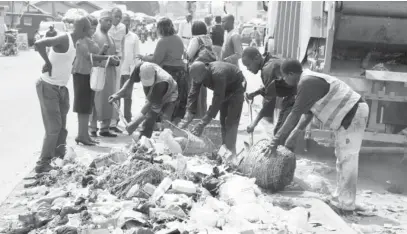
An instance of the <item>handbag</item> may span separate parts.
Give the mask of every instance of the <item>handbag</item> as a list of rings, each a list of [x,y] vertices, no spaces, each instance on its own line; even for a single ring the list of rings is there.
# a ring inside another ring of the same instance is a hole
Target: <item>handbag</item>
[[[111,56],[109,56],[106,62],[105,67],[92,67],[91,75],[90,80],[90,85],[91,89],[95,91],[95,92],[102,91],[104,87],[105,83],[105,79],[106,79],[105,75],[106,69],[107,68],[111,58]],[[91,54],[90,58],[92,66],[93,66],[93,59]]]
[[[200,37],[197,37],[199,45],[199,48],[193,60],[194,61],[198,61],[208,64],[212,62],[216,61],[216,56],[212,50],[213,49],[209,46],[206,46]]]

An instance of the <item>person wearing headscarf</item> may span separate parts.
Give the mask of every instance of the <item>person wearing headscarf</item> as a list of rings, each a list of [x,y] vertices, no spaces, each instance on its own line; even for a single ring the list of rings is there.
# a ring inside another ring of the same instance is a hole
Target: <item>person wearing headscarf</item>
[[[108,65],[105,70],[105,83],[102,91],[96,92],[94,100],[95,104],[91,118],[90,125],[90,131],[92,136],[97,136],[97,122],[100,121],[99,135],[105,137],[117,137],[117,134],[110,132],[110,125],[113,114],[113,106],[109,104],[108,99],[116,90],[116,67],[121,63],[115,59],[110,59]],[[108,32],[111,27],[112,23],[112,15],[111,11],[103,10],[105,11],[101,12],[99,21],[100,25],[94,35],[93,39],[98,45],[101,49],[106,44],[108,48],[104,55],[108,55],[112,56],[112,57],[116,55],[116,49],[115,44],[113,38],[108,35]],[[94,62],[95,65],[104,68],[106,64],[106,60],[101,62]]]
[[[126,127],[126,131],[131,135],[133,134],[133,139],[138,139],[143,136],[150,138],[152,135],[157,118],[160,117],[164,124],[166,120],[170,121],[175,108],[178,96],[178,91],[176,83],[172,76],[156,64],[148,62],[140,62],[135,67],[129,80],[127,80],[122,89],[118,93],[114,94],[109,98],[109,102],[112,103],[118,100],[125,95],[126,92],[133,89],[134,82],[135,83],[141,82],[146,96],[146,103],[139,113],[135,115],[132,122]],[[136,132],[135,131],[142,122],[141,130]]]

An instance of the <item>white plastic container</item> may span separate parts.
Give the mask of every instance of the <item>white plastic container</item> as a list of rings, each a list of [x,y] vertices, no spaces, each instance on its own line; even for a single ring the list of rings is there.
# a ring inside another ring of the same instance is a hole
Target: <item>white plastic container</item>
[[[171,153],[176,154],[180,154],[182,153],[182,149],[180,145],[174,138],[170,129],[166,129],[160,134],[160,138],[169,149]]]
[[[174,180],[172,184],[172,189],[177,192],[187,194],[195,194],[197,191],[197,187],[196,189],[195,183],[194,185],[191,181],[181,180]]]
[[[157,201],[165,194],[167,190],[171,187],[172,181],[169,177],[166,177],[160,184],[154,192],[151,197],[151,202],[155,203]]]

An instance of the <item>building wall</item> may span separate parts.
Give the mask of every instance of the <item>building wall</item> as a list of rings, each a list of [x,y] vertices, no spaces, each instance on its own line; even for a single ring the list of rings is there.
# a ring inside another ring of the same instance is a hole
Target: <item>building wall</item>
[[[160,9],[159,14],[162,16],[166,16],[172,19],[175,19],[182,16],[186,16],[188,13],[187,9],[187,5],[186,1],[161,1],[159,2],[160,6]]]
[[[261,19],[266,20],[267,18],[266,12],[264,11],[263,6],[261,1],[233,1],[229,2],[227,1],[225,2],[226,10],[229,14],[233,14],[235,16],[235,20],[241,23],[247,22],[253,19]]]

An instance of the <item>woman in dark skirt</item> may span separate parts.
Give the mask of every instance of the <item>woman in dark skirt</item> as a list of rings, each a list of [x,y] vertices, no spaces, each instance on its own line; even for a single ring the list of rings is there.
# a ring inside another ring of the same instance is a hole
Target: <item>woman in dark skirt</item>
[[[164,17],[157,22],[157,34],[161,37],[158,41],[153,55],[145,56],[139,55],[138,57],[142,60],[155,63],[159,65],[170,74],[177,83],[179,96],[177,105],[174,111],[172,121],[175,123],[179,122],[185,116],[189,87],[186,70],[186,64],[183,60],[184,49],[184,45],[180,37],[176,35],[173,23],[169,18]]]
[[[83,39],[78,40],[76,44],[76,57],[74,63],[72,72],[73,76],[74,98],[73,111],[78,114],[78,135],[75,139],[77,144],[82,143],[82,144],[91,146],[97,144],[98,142],[94,140],[89,136],[88,127],[89,117],[92,111],[94,96],[94,92],[90,87],[90,76],[92,69],[92,61],[100,61],[107,60],[109,56],[102,55],[107,48],[103,48],[100,50],[99,46],[91,39],[96,29],[98,22],[96,18],[92,16],[87,16],[91,24],[92,30],[89,30],[89,35]]]

